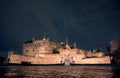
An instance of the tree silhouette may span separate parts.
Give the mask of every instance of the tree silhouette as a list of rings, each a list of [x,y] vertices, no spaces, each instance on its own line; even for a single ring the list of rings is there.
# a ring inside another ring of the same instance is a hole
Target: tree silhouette
[[[118,38],[117,38],[113,40],[111,40],[109,46],[107,48],[109,52],[111,60],[111,63],[115,64],[120,62],[120,37]]]
[[[60,52],[59,53],[59,48],[54,48],[53,51],[54,54],[59,54]]]
[[[4,62],[6,58],[1,56],[0,57],[0,65],[3,65],[3,61]]]

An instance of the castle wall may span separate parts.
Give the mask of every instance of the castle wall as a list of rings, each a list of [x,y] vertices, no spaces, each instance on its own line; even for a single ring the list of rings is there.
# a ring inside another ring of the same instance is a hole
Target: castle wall
[[[80,59],[78,55],[75,59],[75,63],[78,64],[111,64],[109,56],[106,56],[98,58],[99,57],[93,58],[82,58]]]
[[[64,54],[41,54],[41,56],[37,57],[33,57],[20,55],[16,54],[11,54],[9,57],[9,63],[13,63],[20,64],[23,62],[31,62],[31,64],[58,64],[65,63],[66,55],[67,54],[62,53]],[[70,56],[68,57],[70,61],[70,63],[79,64],[110,64],[110,61],[109,56],[106,56],[98,58],[84,58],[84,55],[82,54],[73,54],[75,55],[70,54]],[[73,61],[75,62],[72,62]]]
[[[48,53],[53,53],[53,49],[57,47],[58,45],[59,44],[46,40],[33,40],[33,41],[25,43],[23,45],[22,51],[23,55],[31,56],[35,56],[36,54],[45,53],[43,54]]]
[[[34,44],[32,43],[25,43],[27,44],[23,44],[22,53],[22,55],[34,56]]]
[[[21,64],[23,62],[31,62],[31,64],[60,64],[61,63],[60,58],[61,58],[59,54],[43,54],[43,56],[41,57],[34,57],[26,56],[15,54],[11,54],[9,57],[9,62],[7,63],[12,63]]]
[[[14,54],[13,52],[9,52],[8,57],[8,63],[12,63],[21,64],[23,62],[30,62],[32,64],[57,64],[66,63],[70,62],[68,63],[81,64],[110,64],[110,60],[109,56],[104,56],[104,53],[102,52],[93,52],[80,49],[75,48],[73,49],[70,48],[67,44],[68,48],[63,47],[60,43],[51,42],[51,41],[45,39],[41,40],[36,40],[34,39],[31,41],[24,42],[22,50],[23,54],[22,55]],[[53,51],[56,50],[56,48],[59,54],[53,54]]]

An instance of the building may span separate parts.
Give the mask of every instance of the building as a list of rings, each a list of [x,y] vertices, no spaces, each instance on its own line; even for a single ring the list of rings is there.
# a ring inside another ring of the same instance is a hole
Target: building
[[[76,48],[76,44],[70,45],[69,46],[68,41],[66,38],[66,43],[62,42],[53,42],[46,38],[40,39],[42,40],[38,40],[34,38],[31,40],[26,40],[23,44],[22,50],[22,54],[21,55],[17,54],[16,55],[13,51],[9,51],[8,56],[8,64],[27,64],[25,63],[30,64],[63,64],[67,65],[74,64],[109,64],[111,63],[109,57],[110,56],[104,56],[104,51],[103,53],[100,49],[100,51],[89,51],[81,49]]]

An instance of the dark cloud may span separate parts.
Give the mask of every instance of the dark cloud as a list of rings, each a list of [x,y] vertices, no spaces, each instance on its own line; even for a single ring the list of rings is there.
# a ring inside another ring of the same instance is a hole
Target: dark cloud
[[[7,0],[1,0],[0,5],[0,44],[1,48],[0,49],[1,51],[8,50],[13,50],[20,51],[21,49],[22,43],[24,39],[30,39],[34,37],[39,39],[43,37],[43,33],[46,32],[46,33],[50,38],[51,39],[57,41],[65,41],[65,37],[67,36],[68,37],[71,44],[75,41],[77,44],[79,48],[89,49],[98,48],[106,48],[110,40],[119,36],[120,30],[119,32],[120,26],[120,4],[119,6],[120,1],[118,0],[90,0],[40,0],[22,0],[18,1],[14,0],[11,1]]]

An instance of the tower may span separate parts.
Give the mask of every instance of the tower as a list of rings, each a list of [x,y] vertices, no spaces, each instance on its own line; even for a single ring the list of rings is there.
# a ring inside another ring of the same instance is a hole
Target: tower
[[[70,49],[70,47],[68,43],[68,38],[66,36],[66,43],[65,47],[66,49]]]
[[[46,40],[46,33],[44,32],[43,36],[43,40]]]
[[[75,41],[73,45],[74,47],[75,49],[76,47],[76,43]]]

